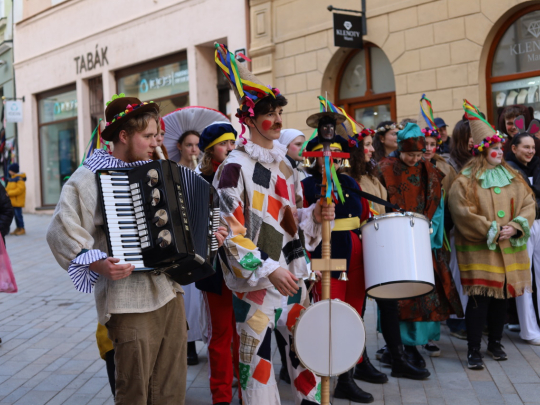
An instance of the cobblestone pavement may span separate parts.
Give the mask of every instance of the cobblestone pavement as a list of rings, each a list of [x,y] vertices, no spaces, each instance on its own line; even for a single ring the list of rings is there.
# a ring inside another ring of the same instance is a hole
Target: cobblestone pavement
[[[50,215],[25,215],[28,235],[7,237],[7,248],[12,261],[20,292],[15,294],[0,294],[0,336],[3,342],[0,346],[0,404],[34,405],[85,404],[94,405],[113,404],[105,368],[105,362],[100,359],[95,340],[96,317],[93,295],[76,292],[65,271],[59,268],[49,250],[44,237]],[[514,332],[507,332],[503,341],[510,360],[498,363],[485,356],[486,369],[482,371],[471,371],[466,368],[466,342],[449,336],[447,328],[443,325],[440,344],[442,351],[441,358],[426,359],[432,375],[427,381],[414,381],[389,377],[391,381],[383,386],[359,382],[360,387],[374,395],[376,404],[398,405],[413,404],[443,405],[448,404],[505,404],[540,403],[540,348],[526,344]],[[209,389],[206,348],[198,342],[201,364],[189,368],[187,405],[211,405]],[[365,319],[367,331],[368,353],[376,366],[375,351],[384,344],[382,338],[375,333],[375,304],[370,300]],[[283,405],[293,405],[290,387],[283,383],[278,383]],[[279,354],[274,354],[275,367],[279,371]],[[348,401],[334,400],[333,405],[348,405]]]

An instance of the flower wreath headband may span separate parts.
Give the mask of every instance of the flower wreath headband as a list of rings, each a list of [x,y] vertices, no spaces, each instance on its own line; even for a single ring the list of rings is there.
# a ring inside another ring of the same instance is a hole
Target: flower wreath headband
[[[387,132],[388,131],[393,129],[397,129],[401,130],[405,127],[403,125],[399,124],[393,124],[391,125],[385,125],[377,128],[374,132],[375,133]]]
[[[110,122],[106,122],[106,126],[108,126],[135,110],[142,106],[147,105],[150,103],[154,103],[154,101],[151,101],[147,102],[143,102],[139,104],[129,104],[127,105],[125,110],[115,115],[111,121]],[[119,98],[121,98],[126,97],[124,93],[121,93],[117,95],[115,94],[113,95],[111,100],[106,102],[106,106],[107,106],[113,101]]]
[[[488,148],[492,145],[498,143],[506,143],[505,135],[499,131],[495,131],[491,125],[482,115],[478,108],[466,100],[464,98],[463,108],[466,114],[466,118],[470,121],[480,121],[484,123],[489,128],[494,132],[492,136],[489,136],[483,139],[479,144],[474,146],[472,152],[473,156],[478,156],[484,149]]]
[[[437,141],[437,145],[442,145],[442,138],[440,133],[434,121],[432,105],[431,101],[423,94],[420,100],[420,111],[421,115],[424,119],[428,127],[420,129],[425,137],[434,137]],[[424,100],[427,107],[427,112],[424,106]]]
[[[220,68],[233,89],[238,93],[239,101],[239,107],[235,115],[242,126],[242,131],[239,137],[244,145],[248,142],[243,135],[245,132],[245,119],[249,117],[254,117],[254,110],[255,104],[263,98],[270,96],[276,98],[280,93],[279,89],[266,86],[244,79],[241,77],[234,54],[229,51],[226,45],[215,43],[215,62]],[[249,61],[244,55],[240,55],[244,58]]]

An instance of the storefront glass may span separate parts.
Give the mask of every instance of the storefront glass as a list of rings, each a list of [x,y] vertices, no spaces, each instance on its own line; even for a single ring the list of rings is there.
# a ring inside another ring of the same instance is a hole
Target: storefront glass
[[[540,82],[540,8],[535,10],[526,10],[514,17],[511,23],[500,36],[498,42],[493,45],[492,52],[491,74],[488,78],[488,98],[491,106],[490,111],[490,121],[497,124],[499,114],[502,108],[516,104],[521,104],[534,109],[534,117],[540,120],[540,102],[539,98]]]
[[[155,101],[159,103],[163,115],[175,110],[175,109],[189,105],[189,77],[187,60],[181,60],[181,61],[150,69],[135,73],[122,77],[118,81],[118,92],[126,94],[125,96],[136,97],[143,101]]]
[[[39,137],[41,169],[42,206],[49,206],[57,204],[62,187],[69,177],[78,168],[77,145],[77,112],[76,89],[58,94],[51,95],[38,99],[39,119]]]

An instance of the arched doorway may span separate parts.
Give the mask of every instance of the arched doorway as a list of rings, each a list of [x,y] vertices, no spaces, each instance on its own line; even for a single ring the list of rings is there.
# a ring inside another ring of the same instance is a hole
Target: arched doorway
[[[393,70],[390,62],[382,50],[373,44],[365,43],[364,49],[351,52],[345,60],[338,75],[335,92],[337,105],[343,106],[347,113],[366,126],[374,129],[381,121],[396,120],[396,107],[395,84]]]
[[[497,123],[497,109],[514,104],[521,104],[533,107],[535,118],[540,119],[540,3],[526,8],[518,12],[505,22],[495,36],[488,55],[486,70],[486,96],[488,107],[488,117],[491,123]]]

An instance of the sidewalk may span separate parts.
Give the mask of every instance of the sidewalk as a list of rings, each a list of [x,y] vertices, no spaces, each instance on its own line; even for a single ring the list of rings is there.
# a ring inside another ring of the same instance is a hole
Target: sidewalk
[[[105,369],[105,362],[100,359],[95,341],[96,317],[93,295],[76,292],[66,272],[57,265],[45,241],[45,231],[51,216],[25,215],[27,236],[7,236],[6,244],[12,261],[20,292],[15,294],[0,294],[0,336],[3,342],[0,346],[0,404],[35,405],[47,404],[96,405],[112,405],[113,401]],[[526,345],[515,332],[506,332],[503,342],[509,357],[508,361],[496,362],[485,356],[486,369],[482,371],[471,371],[466,368],[466,342],[449,336],[447,327],[443,326],[440,340],[441,357],[432,359],[425,357],[432,375],[427,381],[415,381],[390,377],[390,382],[381,386],[359,382],[360,387],[374,395],[376,405],[427,404],[431,405],[508,404],[540,404],[540,347]],[[205,347],[199,342],[198,347],[201,364],[188,369],[187,405],[211,405]],[[376,315],[374,302],[369,300],[365,319],[369,357],[378,368],[374,352],[385,343],[375,332]],[[283,405],[293,405],[290,387],[280,381],[279,386]],[[275,371],[279,372],[279,354],[274,350]],[[348,401],[334,400],[333,405],[348,405]]]

